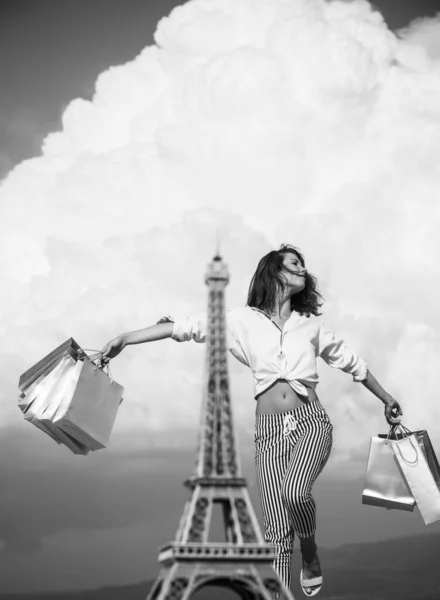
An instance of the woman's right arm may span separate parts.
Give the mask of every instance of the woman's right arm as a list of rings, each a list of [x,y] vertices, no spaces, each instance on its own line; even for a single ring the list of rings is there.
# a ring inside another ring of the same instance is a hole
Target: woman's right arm
[[[197,315],[195,316],[186,317],[175,319],[172,317],[164,317],[158,321],[155,325],[139,330],[122,334],[109,342],[103,347],[101,360],[105,363],[119,354],[127,345],[143,343],[169,338],[179,342],[193,340],[199,343],[205,342],[206,338],[206,315]]]
[[[121,337],[125,345],[129,345],[150,342],[171,337],[173,332],[174,322],[167,322],[154,325],[138,330],[121,334]]]
[[[165,323],[161,323],[138,330],[121,334],[106,344],[101,351],[103,360],[113,358],[116,356],[128,345],[144,343],[169,338],[173,332],[174,322],[167,322]]]

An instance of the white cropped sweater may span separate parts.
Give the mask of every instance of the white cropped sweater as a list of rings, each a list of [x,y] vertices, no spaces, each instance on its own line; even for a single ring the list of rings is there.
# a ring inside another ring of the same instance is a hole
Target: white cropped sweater
[[[344,341],[323,325],[316,316],[306,317],[294,311],[284,325],[283,330],[261,310],[253,307],[245,306],[226,311],[227,348],[235,358],[251,369],[255,380],[254,397],[256,398],[279,379],[286,380],[295,392],[301,395],[307,395],[307,387],[316,388],[318,381],[316,358],[320,357],[330,366],[351,374],[354,381],[363,381],[367,376],[367,365],[365,361],[348,349]],[[160,320],[174,321],[172,339],[180,342],[192,340],[200,343],[205,342],[207,333],[206,315],[180,318],[167,317]]]

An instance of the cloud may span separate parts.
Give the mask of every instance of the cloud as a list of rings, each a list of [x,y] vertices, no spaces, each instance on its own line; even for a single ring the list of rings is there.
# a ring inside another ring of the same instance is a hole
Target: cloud
[[[206,308],[205,268],[215,251],[215,229],[220,228],[222,253],[232,275],[227,291],[227,306],[244,305],[250,279],[261,256],[284,241],[297,245],[305,252],[308,267],[318,278],[326,300],[324,320],[367,360],[374,375],[403,405],[407,427],[428,427],[434,446],[440,445],[440,410],[433,375],[439,360],[438,270],[440,173],[438,169],[440,77],[435,57],[413,43],[412,33],[400,38],[389,31],[382,17],[366,2],[211,0],[195,0],[176,9],[158,24],[155,44],[132,61],[100,74],[92,101],[74,99],[63,115],[63,129],[46,137],[41,155],[16,167],[0,185],[0,263],[1,308],[0,407],[2,436],[22,425],[16,403],[18,375],[71,335],[86,348],[98,348],[120,333],[148,326],[164,315],[200,312]],[[204,346],[166,341],[127,348],[113,363],[113,374],[126,388],[111,441],[133,455],[172,443],[187,447],[197,426],[201,400]],[[370,436],[386,428],[381,403],[348,376],[321,365],[319,394],[335,425],[334,460],[349,473],[359,472]],[[229,365],[237,429],[251,443],[255,405],[250,372],[231,358]],[[53,445],[60,471],[71,457]],[[82,476],[89,458],[77,467]]]
[[[7,175],[11,169],[13,165],[13,162],[10,156],[4,153],[0,153],[0,180]]]
[[[423,17],[415,19],[409,26],[399,31],[398,35],[404,38],[406,41],[423,48],[431,59],[438,61],[440,58],[440,12],[434,17]]]
[[[43,139],[47,131],[50,127],[51,123],[46,123],[47,127],[42,123],[35,111],[22,107],[13,111],[8,111],[3,107],[0,111],[0,136],[2,141],[2,145],[0,153],[0,183],[13,168],[18,161],[18,157],[27,156],[31,156],[39,153]]]
[[[176,9],[157,26],[156,43],[128,64],[109,69],[99,76],[93,101],[74,100],[65,111],[62,131],[48,135],[40,157],[21,163],[2,184],[1,284],[8,293],[1,310],[2,333],[7,341],[5,381],[2,409],[9,424],[17,418],[11,398],[18,373],[71,334],[85,346],[98,348],[117,333],[154,323],[162,314],[195,312],[207,306],[202,274],[214,251],[213,235],[217,226],[221,228],[223,254],[231,269],[231,283],[227,292],[229,305],[244,303],[249,280],[261,254],[287,240],[303,248],[328,300],[326,317],[330,324],[351,336],[351,343],[369,358],[390,328],[404,336],[411,323],[439,328],[435,301],[439,175],[436,161],[440,132],[437,104],[440,82],[437,70],[431,61],[388,30],[382,18],[367,2],[260,2],[255,12],[249,2],[192,2]],[[122,417],[118,426],[127,431],[142,419],[146,428],[166,429],[171,419],[185,426],[195,418],[198,410],[190,398],[201,396],[201,349],[178,346],[170,342],[128,349],[114,365],[136,414]],[[372,367],[386,381],[395,347],[386,345]],[[167,402],[143,401],[146,385]],[[394,394],[406,394],[396,377]],[[356,317],[350,330],[344,325],[349,314]],[[424,390],[428,403],[434,390]],[[244,424],[249,412],[240,408]],[[420,289],[431,291],[420,300]],[[346,389],[340,378],[335,389]]]

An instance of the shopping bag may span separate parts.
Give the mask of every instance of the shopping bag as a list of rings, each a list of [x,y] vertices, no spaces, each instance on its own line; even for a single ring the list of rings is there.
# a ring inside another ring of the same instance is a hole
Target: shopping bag
[[[413,432],[420,447],[427,461],[430,470],[437,486],[440,490],[440,466],[435,453],[430,439],[427,431],[425,430]]]
[[[35,418],[32,423],[45,432],[57,442],[64,445],[75,454],[80,455],[86,455],[92,450],[88,445],[84,444],[79,440],[71,436],[66,432],[57,427],[55,424],[49,423],[44,423],[40,420]]]
[[[85,357],[85,353],[73,338],[70,338],[47,355],[21,375],[19,379],[19,386],[20,391],[25,392],[36,379],[53,369],[59,361],[60,357],[68,353],[76,360],[81,357]]]
[[[49,404],[54,397],[52,393],[55,388],[60,385],[60,379],[65,371],[77,362],[69,355],[64,355],[58,363],[56,367],[47,374],[41,376],[28,390],[26,394],[27,404],[23,412],[25,420],[31,421],[35,417],[39,418],[40,415]]]
[[[18,401],[18,406],[22,412],[25,412],[26,408],[28,407],[29,401],[26,394],[25,393],[21,393],[19,396]]]
[[[408,511],[414,511],[415,499],[410,489],[401,473],[396,461],[390,438],[392,434],[392,427],[388,435],[372,437],[371,439],[363,490],[362,495],[362,504],[383,507],[389,509],[396,509]]]
[[[400,424],[397,426],[392,426],[392,432],[388,436],[384,435],[379,435],[379,437],[384,438],[388,437],[392,440],[399,440],[410,435],[414,435],[428,463],[429,467],[438,487],[440,488],[440,467],[427,431],[425,430],[410,431],[406,426]]]
[[[35,417],[30,422],[47,434],[59,444],[63,444],[75,454],[80,455],[86,455],[90,452],[90,448],[72,437],[60,429],[56,425],[49,423],[43,423]]]
[[[82,361],[70,361],[59,374],[56,384],[51,389],[44,403],[40,405],[40,409],[37,414],[40,423],[60,435],[66,435],[80,444],[80,447],[91,449],[97,449],[95,442],[83,431],[77,428],[65,426],[61,423],[55,421],[55,417],[60,408],[68,406],[74,396],[83,366]],[[66,439],[67,445],[70,445]]]
[[[37,388],[43,380],[47,378],[56,368],[63,359],[64,355],[58,357],[57,362],[52,365],[51,369],[46,372],[42,373],[28,385],[24,386],[25,391],[20,394],[18,398],[18,405],[22,412],[26,413],[30,406],[36,398],[38,394]],[[50,378],[44,385],[42,389],[47,386],[50,380]]]
[[[56,404],[65,392],[66,373],[76,366],[76,361],[67,353],[59,362],[59,363],[48,375],[40,377],[40,380],[35,381],[28,390],[27,397],[27,403],[23,411],[23,415],[25,419],[48,435],[59,444],[62,443],[67,446],[70,450],[76,454],[86,455],[91,450],[80,440],[76,440],[65,432],[61,430],[55,425],[51,423],[43,423],[39,418],[49,406],[59,406]]]
[[[439,486],[430,468],[430,465],[421,446],[419,444],[417,437],[414,433],[409,432],[400,439],[391,442],[398,464],[405,479],[412,492],[426,526],[440,519],[440,491]],[[434,462],[438,464],[436,457]]]
[[[69,380],[63,388],[63,394],[54,402],[58,403],[58,410],[53,410],[52,405],[47,406],[39,418],[44,423],[52,423],[68,434],[94,450],[105,448],[108,444],[118,409],[122,399],[123,386],[117,383],[91,360],[86,358],[83,360],[79,360],[74,367],[70,367],[70,371],[64,375]]]

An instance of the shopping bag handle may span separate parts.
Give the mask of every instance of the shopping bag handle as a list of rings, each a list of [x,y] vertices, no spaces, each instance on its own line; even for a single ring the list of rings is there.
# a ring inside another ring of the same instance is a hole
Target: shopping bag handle
[[[96,365],[96,369],[100,368],[94,361],[98,356],[102,356],[102,351],[97,351],[93,349],[83,349],[85,348],[81,349],[85,352],[93,352],[93,354],[87,356],[88,359]],[[102,368],[103,372],[105,372],[104,369],[106,368],[108,372],[107,374],[109,377],[112,385],[114,380],[113,380],[108,361]]]
[[[399,429],[401,434],[402,434],[402,438],[404,438],[409,437],[412,433],[408,428],[400,423],[397,423],[392,425],[391,424],[390,428],[386,441],[387,444],[390,441],[390,437],[394,430]]]
[[[412,434],[411,430],[407,428],[407,427],[400,423],[396,424],[396,426],[401,430],[403,437],[407,437]]]
[[[84,352],[92,352],[92,354],[90,355],[86,355],[90,360],[94,360],[98,356],[103,354],[102,351],[99,351],[91,349],[83,349]]]
[[[94,362],[96,358],[97,358],[103,354],[102,351],[98,351],[93,349],[81,349],[85,352],[92,352],[92,354],[90,355],[86,355],[88,359]]]
[[[402,458],[407,464],[411,464],[414,465],[418,463],[418,453],[417,449],[414,445],[413,440],[410,436],[406,436],[409,438],[409,441],[414,450],[416,454],[416,458],[415,461],[410,461],[406,459],[403,455],[400,447],[399,444],[395,444],[397,445],[397,448]]]

